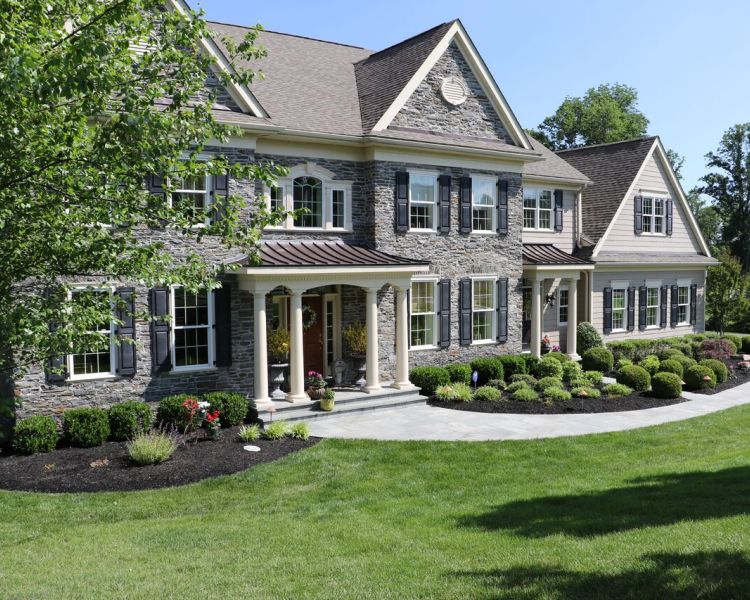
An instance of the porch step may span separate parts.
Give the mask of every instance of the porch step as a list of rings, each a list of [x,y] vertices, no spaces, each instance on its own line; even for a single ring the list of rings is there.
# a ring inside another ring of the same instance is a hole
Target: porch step
[[[392,393],[379,394],[371,396],[364,394],[349,398],[336,399],[333,411],[320,411],[318,402],[314,401],[298,404],[290,404],[280,407],[280,403],[276,403],[276,411],[272,414],[259,406],[259,416],[267,423],[272,420],[297,421],[303,421],[328,417],[349,413],[391,408],[426,402],[427,398],[419,394],[418,390],[393,390]]]

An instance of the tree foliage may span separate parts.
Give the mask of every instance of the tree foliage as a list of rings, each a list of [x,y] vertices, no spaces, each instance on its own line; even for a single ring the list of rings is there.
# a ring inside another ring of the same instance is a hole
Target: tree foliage
[[[583,97],[566,97],[554,115],[545,118],[536,130],[529,132],[537,139],[553,150],[557,150],[595,144],[615,142],[638,137],[645,135],[649,121],[637,108],[638,93],[634,88],[616,83],[611,85],[603,84],[595,88],[590,88]]]
[[[740,261],[731,255],[727,248],[718,248],[715,257],[722,262],[719,266],[709,267],[706,288],[707,322],[709,328],[717,330],[722,333],[726,330],[741,327],[746,323],[750,307],[750,279],[743,273]]]

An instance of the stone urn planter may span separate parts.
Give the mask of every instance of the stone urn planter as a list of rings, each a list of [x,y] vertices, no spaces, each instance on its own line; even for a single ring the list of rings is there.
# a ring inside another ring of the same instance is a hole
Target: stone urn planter
[[[319,400],[323,398],[326,390],[326,388],[309,388],[305,391],[312,400]]]
[[[270,366],[270,381],[273,388],[271,394],[271,399],[276,400],[285,400],[286,394],[282,389],[285,379],[285,372],[288,367],[288,363],[280,363],[278,364],[274,364]]]
[[[364,388],[366,384],[366,363],[367,341],[367,334],[365,325],[361,323],[355,323],[348,326],[343,330],[342,335],[345,347],[351,357],[354,361],[354,368],[358,371],[360,376],[356,383],[360,388]]]
[[[364,389],[367,383],[366,378],[366,357],[362,356],[353,356],[354,364],[356,365],[356,369],[359,374],[359,377],[355,383],[360,389]]]

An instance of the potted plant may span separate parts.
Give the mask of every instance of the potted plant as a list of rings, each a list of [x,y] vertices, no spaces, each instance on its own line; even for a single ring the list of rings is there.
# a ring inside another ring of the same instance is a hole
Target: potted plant
[[[347,326],[342,332],[343,342],[349,353],[356,362],[355,368],[360,372],[360,377],[356,383],[362,389],[366,384],[365,374],[366,370],[367,336],[366,326],[361,323],[355,323]]]
[[[334,407],[335,401],[335,394],[333,389],[327,388],[324,392],[320,401],[320,406],[321,410],[328,411],[332,411]]]
[[[270,373],[270,380],[274,387],[271,396],[272,399],[281,400],[285,398],[285,394],[281,388],[284,382],[284,372],[288,365],[288,356],[290,348],[290,339],[288,330],[285,328],[278,328],[271,331],[268,335],[267,345],[269,354],[271,358]]]
[[[325,391],[327,385],[322,374],[311,369],[307,374],[305,381],[306,392],[311,399],[321,399]]]
[[[550,340],[549,338],[546,334],[541,341],[541,354],[546,354],[550,352]]]

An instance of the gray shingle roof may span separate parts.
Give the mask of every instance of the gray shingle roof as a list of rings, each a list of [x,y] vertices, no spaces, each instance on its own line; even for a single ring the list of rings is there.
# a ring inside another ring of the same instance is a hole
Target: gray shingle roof
[[[720,263],[716,259],[700,254],[653,252],[637,253],[639,252],[609,252],[598,254],[594,261],[600,263],[672,264],[716,265]]]
[[[582,216],[583,232],[595,245],[605,232],[656,139],[654,136],[650,136],[621,142],[591,146],[556,152],[559,156],[588,177],[593,183],[583,191],[582,202]]]
[[[545,147],[541,142],[529,136],[530,141],[534,150],[542,155],[544,160],[524,164],[523,172],[524,176],[534,176],[578,181],[582,183],[590,183],[589,178],[553,152]]]

